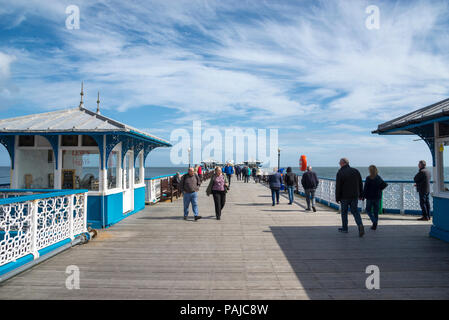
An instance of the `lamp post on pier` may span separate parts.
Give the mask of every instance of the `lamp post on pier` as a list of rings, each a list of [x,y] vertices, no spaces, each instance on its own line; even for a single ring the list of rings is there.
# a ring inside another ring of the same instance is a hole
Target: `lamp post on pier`
[[[189,147],[187,151],[188,151],[188,159],[189,157],[188,161],[189,163],[188,168],[192,167],[191,166],[190,162],[190,158],[191,148]]]
[[[278,171],[280,168],[280,154],[281,150],[282,149],[278,148]]]

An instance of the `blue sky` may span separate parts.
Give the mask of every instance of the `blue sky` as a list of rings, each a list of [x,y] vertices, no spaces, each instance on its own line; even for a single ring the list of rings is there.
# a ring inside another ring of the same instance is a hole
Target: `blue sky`
[[[0,0],[0,108],[3,118],[78,106],[81,79],[85,81],[85,106],[95,110],[97,89],[101,91],[101,113],[167,139],[175,128],[192,129],[192,120],[202,120],[202,128],[279,128],[279,143],[282,150],[282,165],[296,165],[300,154],[306,154],[314,166],[336,166],[339,157],[348,157],[354,165],[364,166],[372,163],[387,166],[415,165],[420,158],[430,161],[430,153],[422,141],[414,141],[416,137],[384,137],[370,134],[378,124],[405,113],[449,97],[449,5],[444,1],[260,1],[75,1]],[[70,4],[80,7],[80,30],[68,30],[65,25],[66,9]],[[371,4],[380,8],[380,30],[369,30],[365,27],[366,9]],[[167,166],[169,150],[159,149],[152,152],[147,160],[150,166]],[[0,154],[0,165],[8,165],[10,161],[3,147]]]

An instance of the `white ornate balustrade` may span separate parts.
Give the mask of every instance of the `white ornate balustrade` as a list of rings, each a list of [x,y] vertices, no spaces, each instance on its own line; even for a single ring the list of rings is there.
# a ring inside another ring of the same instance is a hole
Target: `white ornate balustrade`
[[[385,212],[400,213],[416,213],[420,212],[419,197],[413,181],[385,181],[388,183],[388,187],[383,192],[383,206]],[[321,202],[334,207],[339,207],[335,200],[335,185],[336,181],[331,179],[319,178],[319,184],[316,193],[316,197]],[[300,182],[297,190],[304,195],[304,190]],[[359,201],[359,207],[365,208],[363,201]],[[431,205],[433,209],[433,201],[430,201]],[[431,189],[433,189],[433,184],[431,184]]]
[[[0,266],[16,260],[29,254],[33,254],[34,258],[38,258],[40,250],[67,239],[73,240],[76,236],[87,231],[87,190],[73,190],[47,191],[43,194],[41,190],[0,190]]]

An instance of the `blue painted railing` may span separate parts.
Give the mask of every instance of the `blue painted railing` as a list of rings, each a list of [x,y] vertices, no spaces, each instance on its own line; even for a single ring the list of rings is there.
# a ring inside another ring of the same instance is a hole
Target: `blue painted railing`
[[[73,239],[78,235],[87,231],[87,190],[11,189],[0,189],[0,276],[44,254]]]

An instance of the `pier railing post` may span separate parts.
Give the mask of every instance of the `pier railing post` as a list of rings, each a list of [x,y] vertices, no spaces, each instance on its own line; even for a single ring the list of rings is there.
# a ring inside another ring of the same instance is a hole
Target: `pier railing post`
[[[405,190],[404,183],[400,183],[400,193],[399,202],[400,214],[404,214],[405,210]]]
[[[69,236],[72,241],[74,238],[74,219],[73,215],[74,211],[74,199],[75,195],[71,195],[67,197],[69,203],[68,208],[68,213],[67,213],[69,221]]]
[[[39,258],[39,254],[37,245],[38,229],[38,216],[37,203],[38,200],[28,202],[28,209],[31,216],[31,253],[35,259]]]
[[[84,218],[84,231],[87,231],[87,202],[88,196],[86,191],[83,195],[83,206],[84,212],[83,210]]]

